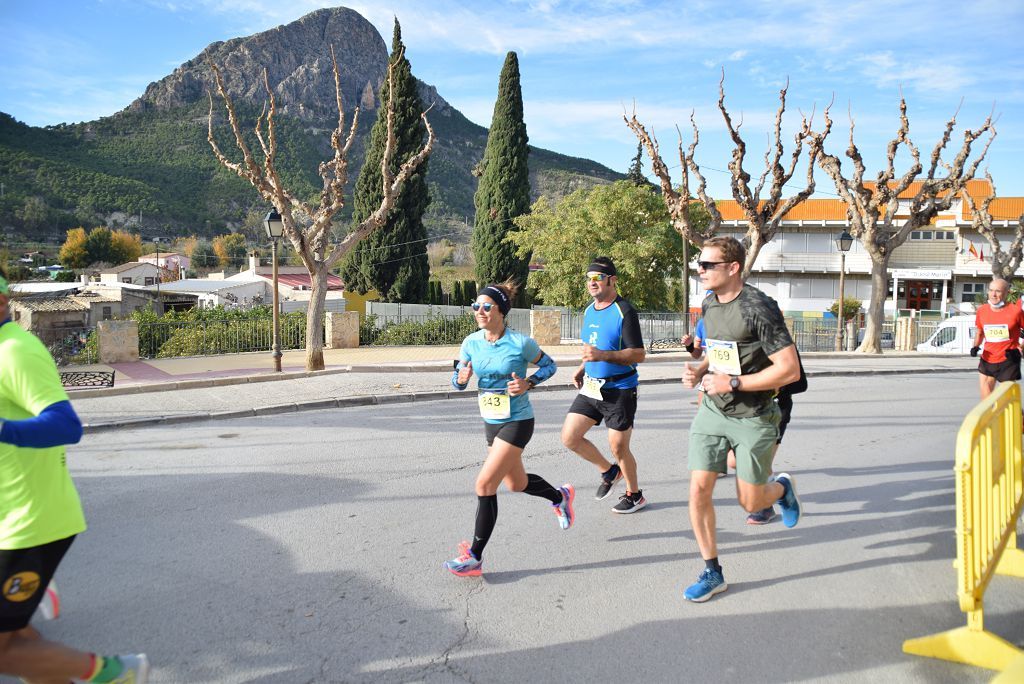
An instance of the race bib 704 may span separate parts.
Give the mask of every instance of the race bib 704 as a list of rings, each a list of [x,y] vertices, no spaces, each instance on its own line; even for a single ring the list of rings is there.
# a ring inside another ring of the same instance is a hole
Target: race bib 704
[[[998,325],[983,325],[984,331],[985,341],[990,342],[1003,342],[1009,340],[1009,330],[1008,325],[1004,324]]]

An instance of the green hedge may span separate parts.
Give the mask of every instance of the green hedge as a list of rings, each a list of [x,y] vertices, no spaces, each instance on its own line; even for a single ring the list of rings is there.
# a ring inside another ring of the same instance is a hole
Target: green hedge
[[[431,316],[423,320],[410,320],[386,323],[382,328],[377,328],[377,317],[373,315],[365,316],[360,326],[360,345],[459,345],[465,337],[479,328],[473,315],[466,314],[455,318]]]

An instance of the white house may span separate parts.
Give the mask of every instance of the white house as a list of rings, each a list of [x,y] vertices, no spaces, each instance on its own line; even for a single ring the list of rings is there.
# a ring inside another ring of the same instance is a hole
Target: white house
[[[110,283],[110,282],[140,285],[152,285],[156,284],[161,272],[155,264],[139,262],[129,262],[105,270],[100,273],[100,282]]]
[[[959,198],[948,211],[940,214],[926,230],[913,231],[906,242],[894,251],[889,261],[889,285],[885,307],[887,315],[911,310],[939,316],[973,311],[976,298],[983,297],[991,277],[990,246],[972,227],[970,209]],[[775,238],[762,248],[748,281],[777,300],[787,316],[821,317],[838,297],[838,284],[841,259],[835,238],[850,226],[844,201],[837,199],[811,199],[795,207],[784,219]],[[861,244],[856,239],[846,256],[845,296],[862,300],[866,305],[871,295],[871,260]],[[994,199],[990,207],[1000,241],[1006,249],[1012,240],[1017,219],[1024,211],[1024,196]],[[746,227],[741,210],[733,200],[716,202],[724,220],[718,234],[743,239]],[[988,180],[972,180],[966,189],[978,204],[992,192]],[[691,284],[691,309],[698,310],[705,294],[695,276]],[[921,184],[915,183],[904,193],[903,212]],[[902,223],[899,209],[893,222]]]
[[[191,261],[189,257],[183,254],[172,252],[156,252],[140,256],[138,261],[144,263],[150,263],[169,271],[176,275],[189,269]]]
[[[223,306],[227,308],[249,308],[256,305],[271,303],[272,287],[266,280],[256,278],[246,280],[214,279],[186,279],[160,284],[161,297],[177,295],[195,296],[197,308],[213,308],[217,306]],[[151,292],[156,292],[156,286],[146,288]]]

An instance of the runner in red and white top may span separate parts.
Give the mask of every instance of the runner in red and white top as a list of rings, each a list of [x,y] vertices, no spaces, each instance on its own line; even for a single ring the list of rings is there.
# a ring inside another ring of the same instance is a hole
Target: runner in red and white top
[[[985,399],[994,389],[997,382],[1021,380],[1021,350],[1019,343],[1024,317],[1020,303],[1008,304],[1006,300],[1010,287],[1006,280],[996,277],[989,285],[988,302],[980,307],[976,314],[976,333],[971,355],[977,357],[980,350],[979,377],[981,399]]]

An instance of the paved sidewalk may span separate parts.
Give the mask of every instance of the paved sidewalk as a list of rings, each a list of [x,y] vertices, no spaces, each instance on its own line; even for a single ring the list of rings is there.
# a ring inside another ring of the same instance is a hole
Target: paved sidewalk
[[[325,350],[325,371],[305,372],[303,351],[285,352],[282,373],[274,373],[269,353],[148,360],[108,366],[90,366],[118,371],[115,388],[71,391],[72,401],[89,432],[120,427],[275,414],[305,410],[412,401],[473,398],[474,392],[459,392],[450,387],[451,360],[457,356],[458,346],[442,347],[367,347],[352,349]],[[977,362],[969,357],[930,355],[908,352],[870,356],[846,353],[803,353],[804,364],[810,378],[833,375],[973,372]],[[685,362],[691,360],[686,351],[653,351],[641,367],[641,384],[678,382]],[[534,391],[571,390],[569,369],[579,364],[579,347],[573,344],[545,348],[561,368],[557,376]],[[965,378],[965,392],[976,388]]]

